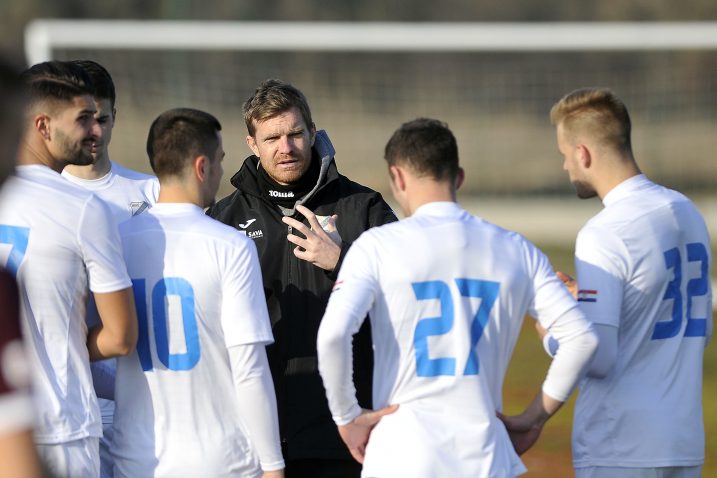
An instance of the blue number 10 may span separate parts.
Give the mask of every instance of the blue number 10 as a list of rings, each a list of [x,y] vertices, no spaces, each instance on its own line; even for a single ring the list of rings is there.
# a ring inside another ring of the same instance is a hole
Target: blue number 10
[[[700,276],[687,281],[686,294],[686,327],[684,333],[684,337],[702,337],[706,335],[706,318],[692,318],[692,298],[708,294],[708,271],[709,257],[705,245],[701,243],[690,243],[686,245],[687,262],[700,262]],[[673,300],[671,320],[657,322],[653,331],[652,340],[668,339],[677,336],[681,329],[683,312],[683,299],[681,291],[682,279],[682,259],[678,248],[673,248],[664,252],[665,267],[673,270],[673,280],[668,283],[663,300]]]
[[[194,292],[190,283],[184,279],[176,277],[170,277],[159,280],[154,286],[152,292],[152,314],[154,335],[157,357],[164,366],[171,370],[180,371],[192,369],[198,362],[200,357],[200,346],[195,313]],[[137,345],[137,350],[143,371],[149,371],[153,370],[152,358],[149,341],[149,328],[147,314],[146,289],[144,279],[133,279],[132,283],[138,319],[139,335]],[[172,295],[179,296],[181,303],[181,310],[186,352],[182,354],[171,354],[169,350],[168,329],[169,324],[165,299]]]
[[[454,322],[454,307],[449,285],[442,281],[426,281],[412,284],[416,300],[439,300],[441,312],[441,316],[424,318],[417,322],[414,334],[414,344],[417,375],[423,377],[446,376],[455,376],[456,359],[452,357],[430,358],[428,348],[428,337],[446,334],[452,329]],[[479,361],[476,346],[482,335],[488,320],[490,312],[498,295],[500,284],[496,282],[472,279],[456,279],[455,282],[461,297],[481,298],[481,302],[471,324],[469,354],[462,375],[477,375],[479,371]]]

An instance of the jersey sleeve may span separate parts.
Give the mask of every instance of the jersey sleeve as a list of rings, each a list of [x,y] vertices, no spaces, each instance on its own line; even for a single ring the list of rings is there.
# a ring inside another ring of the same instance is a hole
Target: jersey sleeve
[[[222,294],[221,321],[227,347],[255,343],[267,344],[274,343],[266,303],[257,251],[254,243],[237,234],[233,246],[227,249],[225,257],[225,274],[222,280]]]
[[[590,321],[597,324],[603,324],[618,327],[619,323],[624,287],[629,268],[627,261],[628,254],[623,243],[611,232],[602,228],[588,226],[579,232],[576,242],[575,261],[576,276],[578,287],[578,302],[582,310]]]
[[[320,373],[322,377],[333,419],[339,425],[346,425],[362,412],[358,403],[352,375],[353,366],[352,353],[352,336],[357,333],[374,302],[378,284],[376,274],[375,255],[367,245],[366,237],[357,240],[349,250],[333,290],[318,332],[317,347]]]
[[[114,292],[131,286],[131,282],[126,269],[117,225],[108,206],[93,194],[87,201],[81,213],[78,232],[78,239],[89,278],[89,287],[93,292],[102,293]]]

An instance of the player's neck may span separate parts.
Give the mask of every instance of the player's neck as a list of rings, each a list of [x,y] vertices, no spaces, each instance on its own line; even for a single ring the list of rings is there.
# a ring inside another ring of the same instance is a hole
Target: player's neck
[[[408,194],[406,204],[404,208],[404,212],[407,217],[413,215],[417,209],[426,204],[436,202],[456,202],[456,192],[447,183],[431,181],[412,191]]]
[[[95,163],[86,166],[72,165],[67,165],[64,170],[68,173],[75,177],[87,180],[94,180],[99,179],[107,175],[111,169],[111,162],[108,156],[105,155],[98,158]]]
[[[58,173],[62,171],[66,163],[55,159],[46,148],[45,144],[30,137],[25,137],[19,149],[16,164],[19,165],[40,165],[48,167]]]
[[[634,176],[641,174],[641,172],[635,161],[630,157],[619,161],[616,166],[611,167],[602,177],[600,183],[596,185],[596,192],[602,201],[607,194],[620,184]]]
[[[160,191],[157,202],[160,203],[186,203],[196,205],[200,207],[204,207],[202,203],[201,196],[198,192],[191,189],[180,183],[168,181],[160,182]]]

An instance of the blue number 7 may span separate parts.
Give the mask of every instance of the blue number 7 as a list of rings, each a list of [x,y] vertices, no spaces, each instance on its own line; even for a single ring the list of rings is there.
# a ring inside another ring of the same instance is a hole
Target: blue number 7
[[[15,277],[26,252],[29,238],[30,229],[26,227],[4,225],[0,225],[0,243],[3,243],[12,245],[7,262],[6,267],[12,274]]]
[[[429,358],[427,337],[446,334],[452,329],[454,321],[454,307],[448,284],[441,281],[428,281],[412,284],[413,290],[417,300],[425,300],[438,299],[441,307],[441,315],[437,317],[430,317],[419,320],[416,326],[414,334],[414,345],[416,360],[416,372],[418,376],[426,377],[443,376],[455,376],[455,361],[454,357]],[[490,312],[498,295],[500,284],[496,282],[472,279],[455,279],[456,284],[461,296],[468,297],[480,298],[481,302],[471,324],[471,333],[469,354],[463,375],[475,375],[479,373],[479,361],[476,346],[482,335],[489,317]]]
[[[464,297],[469,297],[480,298],[481,302],[471,325],[471,345],[468,360],[464,371],[464,375],[475,375],[479,373],[479,363],[476,346],[482,335],[488,320],[490,312],[497,298],[500,286],[499,283],[490,281],[469,279],[455,279],[460,293]]]

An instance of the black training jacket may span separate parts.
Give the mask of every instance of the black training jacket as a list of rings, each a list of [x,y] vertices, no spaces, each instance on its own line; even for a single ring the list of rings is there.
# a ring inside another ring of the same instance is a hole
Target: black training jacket
[[[316,339],[319,325],[341,262],[349,246],[364,230],[393,221],[397,218],[379,193],[352,181],[338,173],[333,156],[333,148],[323,132],[318,132],[314,152],[314,161],[321,156],[316,151],[330,151],[322,157],[322,170],[318,185],[302,203],[319,216],[337,215],[336,226],[343,242],[340,260],[335,271],[330,273],[295,257],[293,250],[296,246],[287,240],[288,226],[281,221],[284,213],[308,224],[301,213],[292,214],[293,210],[283,210],[261,194],[257,180],[258,157],[250,156],[230,181],[238,189],[207,211],[210,216],[243,232],[254,241],[258,251],[269,314],[276,343],[266,347],[277,396],[281,437],[286,459],[352,459],[332,420],[317,365]],[[354,339],[354,380],[360,405],[370,409],[373,360],[369,321],[367,319]],[[320,144],[320,139],[326,142],[328,149]]]

